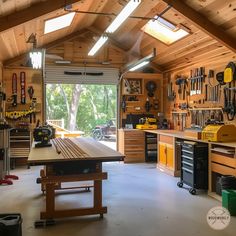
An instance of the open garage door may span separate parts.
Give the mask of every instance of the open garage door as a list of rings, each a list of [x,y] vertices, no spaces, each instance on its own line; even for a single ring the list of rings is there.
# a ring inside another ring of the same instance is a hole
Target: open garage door
[[[116,68],[83,67],[63,66],[50,65],[46,65],[45,70],[45,83],[50,84],[56,83],[57,84],[94,84],[103,85],[101,84],[110,85],[116,85],[118,84],[119,76],[119,70]]]
[[[116,133],[117,101],[117,86],[119,77],[119,73],[118,69],[110,68],[94,68],[63,66],[52,66],[46,66],[45,77],[45,92],[46,96],[45,107],[46,118],[47,122],[57,128],[59,135],[70,137],[83,135],[84,136],[91,136],[96,139],[113,148],[116,149]]]

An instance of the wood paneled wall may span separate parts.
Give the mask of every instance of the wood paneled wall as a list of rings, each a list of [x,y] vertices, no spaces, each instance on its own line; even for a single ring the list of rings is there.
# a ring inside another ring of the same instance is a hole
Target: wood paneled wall
[[[207,101],[200,104],[196,103],[196,101],[203,100],[205,97],[205,84],[209,84],[208,76],[209,70],[214,70],[214,78],[210,78],[210,83],[214,86],[218,84],[216,77],[216,73],[223,71],[229,62],[232,61],[236,64],[235,56],[225,57],[224,60],[218,61],[217,58],[214,62],[208,63],[199,63],[194,66],[187,66],[182,69],[176,69],[169,72],[164,73],[163,85],[164,91],[163,90],[164,98],[164,112],[167,119],[171,120],[172,126],[173,128],[173,120],[172,111],[176,111],[180,112],[183,111],[176,107],[181,103],[187,102],[187,100],[181,100],[178,94],[178,85],[175,84],[177,76],[178,77],[190,78],[190,70],[201,67],[205,67],[205,82],[203,86],[203,91],[201,95],[193,95],[187,97],[188,101],[188,105],[192,108],[209,108],[224,107],[224,86],[220,87],[220,102],[213,102]],[[172,81],[174,90],[176,94],[176,99],[173,101],[169,101],[167,98],[167,86],[169,81]],[[224,112],[224,123],[234,123],[236,126],[236,117],[232,122],[228,120]],[[190,111],[187,114],[187,127],[190,127],[191,121]],[[188,81],[188,86],[187,90],[191,89],[190,88],[190,84]]]
[[[120,116],[121,120],[120,121],[123,119],[127,119],[127,115],[131,114],[135,115],[148,113],[149,114],[153,114],[156,118],[158,113],[163,112],[163,75],[159,73],[146,73],[130,72],[125,75],[124,74],[124,78],[121,83],[121,91],[120,112]],[[137,95],[138,94],[129,94],[125,92],[124,83],[125,85],[125,80],[129,81],[132,80],[139,80],[141,83],[141,93]],[[152,81],[156,83],[156,89],[153,97],[148,97],[148,92],[146,88],[146,84],[150,81]],[[149,100],[151,106],[149,112],[146,111],[145,106],[147,99]],[[125,99],[126,106],[125,111],[125,113],[122,109],[122,100]],[[138,101],[129,101],[129,98],[136,96],[137,100]],[[122,127],[122,125],[120,122],[120,127]],[[155,107],[155,102],[157,107]]]
[[[36,107],[36,121],[39,119],[42,123],[42,116],[43,112],[42,107],[42,71],[40,70],[35,70],[30,68],[26,68],[22,67],[24,68],[4,68],[3,71],[3,84],[5,88],[7,99],[10,99],[12,94],[12,77],[13,73],[17,73],[17,105],[16,107],[12,107],[11,102],[8,100],[6,104],[6,111],[18,111],[27,110],[29,109],[32,102],[29,97],[27,90],[29,86],[33,86],[34,90],[34,93],[33,98],[34,96],[37,100]],[[20,72],[25,72],[26,76],[26,104],[21,104],[20,101]],[[25,117],[25,118],[15,120],[9,119],[6,120],[14,127],[18,127],[21,126],[20,123],[29,123],[29,117]],[[36,123],[33,122],[29,124],[29,127],[33,129],[35,127]]]

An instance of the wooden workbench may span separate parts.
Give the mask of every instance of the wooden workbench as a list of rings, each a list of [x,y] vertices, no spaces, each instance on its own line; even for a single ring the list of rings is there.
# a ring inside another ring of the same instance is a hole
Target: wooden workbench
[[[160,156],[160,152],[158,152],[158,160],[157,167],[163,170],[167,173],[171,174],[175,176],[179,176],[180,172],[179,170],[180,166],[180,160],[177,158],[175,150],[176,148],[176,141],[182,140],[206,143],[208,144],[208,194],[216,199],[221,200],[221,197],[215,193],[216,189],[215,183],[217,176],[224,175],[232,175],[236,176],[236,142],[211,142],[187,136],[183,131],[169,130],[143,130],[146,132],[154,133],[158,135],[158,143],[167,142],[167,145],[173,145],[173,164],[172,168],[165,166],[160,162],[161,158]],[[232,153],[228,153],[223,150],[231,149]]]
[[[102,162],[122,161],[125,156],[90,138],[71,138],[70,140],[81,150],[87,155],[83,156],[81,155],[71,157],[65,156],[62,153],[58,154],[56,144],[51,147],[35,148],[35,144],[34,142],[29,155],[28,162],[31,165],[45,165],[45,171],[41,171],[41,184],[45,187],[46,197],[46,212],[41,212],[40,219],[50,219],[66,217],[99,214],[103,218],[103,214],[107,212],[107,207],[102,206],[102,180],[107,178],[107,173],[102,171]],[[78,181],[94,181],[94,202],[93,207],[87,208],[56,210],[55,207],[55,191],[62,182],[76,182]]]

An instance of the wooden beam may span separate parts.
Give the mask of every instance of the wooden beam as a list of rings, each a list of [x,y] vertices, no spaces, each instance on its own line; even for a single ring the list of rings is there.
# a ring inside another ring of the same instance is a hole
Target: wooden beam
[[[153,62],[152,62],[148,65],[159,73],[163,73],[164,70],[163,67]]]
[[[59,45],[64,42],[75,39],[80,36],[89,31],[87,29],[83,29],[79,31],[78,31],[64,37],[49,43],[44,45],[39,46],[38,48],[49,49],[53,48]],[[27,56],[27,52],[25,53],[10,59],[6,60],[3,62],[4,66],[11,64],[17,61],[23,60]]]
[[[231,50],[236,53],[236,44],[235,42],[236,38],[233,37],[224,31],[223,31],[221,27],[215,24],[209,20],[203,15],[192,8],[190,7],[181,0],[161,0],[163,1],[169,5],[170,5],[193,24],[200,29],[210,36],[218,41]]]
[[[21,24],[51,12],[65,7],[65,3],[67,5],[75,3],[81,1],[79,0],[56,0],[50,1],[52,0],[48,0],[44,1],[41,1],[37,3],[32,5],[32,6],[10,14],[5,16],[0,17],[0,32]]]

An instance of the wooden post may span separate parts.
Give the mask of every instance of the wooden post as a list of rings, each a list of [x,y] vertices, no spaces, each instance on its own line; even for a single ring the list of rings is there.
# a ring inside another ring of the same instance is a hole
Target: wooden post
[[[103,208],[102,207],[102,180],[94,180],[94,208],[99,209]],[[102,171],[102,163],[100,162],[99,161],[96,165],[96,171],[97,173],[101,173]]]

